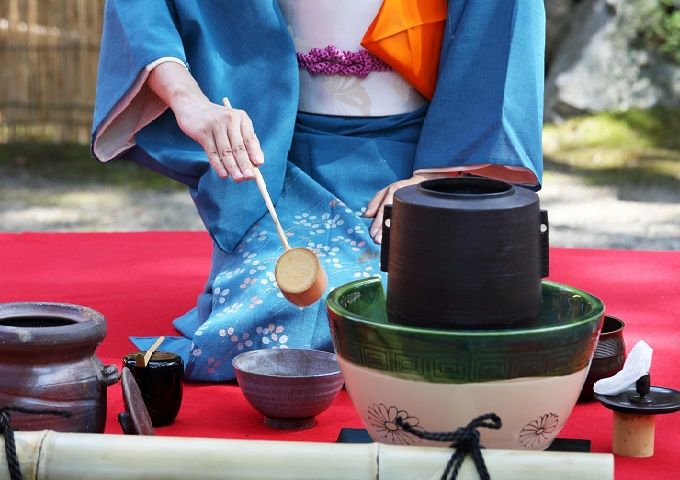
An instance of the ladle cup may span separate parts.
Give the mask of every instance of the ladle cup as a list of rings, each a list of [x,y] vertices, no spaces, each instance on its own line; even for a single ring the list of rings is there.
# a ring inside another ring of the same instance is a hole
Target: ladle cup
[[[315,253],[305,248],[290,248],[286,236],[282,228],[270,197],[268,193],[264,179],[259,169],[255,168],[254,173],[256,182],[274,222],[280,239],[284,247],[285,251],[277,261],[275,269],[275,276],[278,286],[285,298],[295,305],[302,307],[310,305],[318,300],[326,289],[327,283],[327,277]]]
[[[275,276],[277,284],[284,297],[292,303],[301,307],[308,306],[320,299],[327,286],[327,277],[317,257],[312,251],[305,248],[291,248],[288,243],[286,235],[282,228],[267,189],[265,181],[259,169],[254,167],[254,178],[276,227],[277,233],[286,251],[277,261],[275,269]],[[232,108],[229,100],[225,97],[223,103],[225,107]]]

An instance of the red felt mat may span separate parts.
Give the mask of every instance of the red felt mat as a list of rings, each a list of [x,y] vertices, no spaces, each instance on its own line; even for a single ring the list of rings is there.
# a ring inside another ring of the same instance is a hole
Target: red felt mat
[[[47,234],[0,234],[0,302],[34,300],[66,302],[89,306],[103,313],[108,321],[108,334],[97,354],[108,363],[120,364],[120,358],[134,349],[126,338],[130,335],[176,334],[171,325],[172,319],[192,307],[207,275],[211,246],[207,234],[195,232],[147,232],[143,233]],[[625,339],[629,349],[641,338],[654,348],[652,384],[680,388],[680,252],[653,252],[569,249],[551,249],[551,279],[576,286],[592,293],[604,301],[610,314],[620,317],[626,322]],[[278,431],[265,427],[260,416],[245,401],[236,385],[186,384],[182,408],[175,425],[157,429],[157,435],[168,435],[289,440],[334,441],[342,427],[362,428],[361,424],[345,392],[341,393],[331,408],[318,417],[318,426],[301,432]],[[662,416],[657,419],[656,450],[654,457],[647,459],[616,458],[616,479],[680,478],[678,437],[680,414]],[[577,405],[560,437],[591,439],[593,452],[610,452],[611,446],[612,414],[596,403]],[[107,433],[120,433],[115,416],[123,408],[118,385],[109,389]]]

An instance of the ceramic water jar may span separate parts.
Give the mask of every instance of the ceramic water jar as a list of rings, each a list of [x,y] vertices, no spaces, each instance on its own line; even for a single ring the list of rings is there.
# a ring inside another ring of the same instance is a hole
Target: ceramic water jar
[[[102,314],[90,308],[62,303],[28,302],[0,303],[0,406],[11,406],[29,408],[33,410],[48,410],[70,414],[69,418],[47,414],[35,415],[12,412],[12,424],[18,430],[38,430],[49,429],[65,432],[100,433],[104,431],[106,419],[107,399],[107,387],[118,381],[118,371],[115,365],[105,366],[95,355],[95,349],[106,335],[106,321]]]
[[[535,192],[500,181],[476,177],[460,177],[427,181],[400,189],[395,193],[392,207],[386,209],[381,262],[381,268],[389,273],[387,303],[387,310],[391,323],[437,328],[504,328],[512,325],[519,326],[534,320],[539,316],[541,297],[541,278],[548,275],[548,221],[546,212],[540,210],[538,197]]]
[[[488,448],[527,449],[539,450],[546,448],[561,430],[578,398],[591,361],[601,326],[604,303],[587,293],[565,285],[544,281],[542,285],[542,309],[535,324],[522,329],[486,330],[450,330],[418,328],[389,323],[381,279],[371,278],[350,283],[336,289],[327,297],[327,306],[334,345],[349,394],[372,438],[380,442],[396,444],[430,444],[404,431],[395,422],[397,417],[417,428],[432,432],[453,431],[484,413],[495,413],[501,417],[503,426],[500,430],[481,429],[481,444]]]

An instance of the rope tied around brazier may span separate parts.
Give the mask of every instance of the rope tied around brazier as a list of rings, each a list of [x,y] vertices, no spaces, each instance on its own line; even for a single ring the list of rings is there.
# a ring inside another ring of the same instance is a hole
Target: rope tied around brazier
[[[52,415],[61,416],[65,418],[71,418],[71,412],[46,409],[33,409],[21,407],[10,407],[0,407],[0,432],[4,438],[6,459],[11,480],[23,480],[19,462],[17,457],[14,430],[11,424],[10,412],[12,411],[26,414],[39,415]]]
[[[450,447],[456,449],[447,463],[445,470],[440,480],[455,480],[467,454],[471,454],[481,480],[491,480],[480,449],[484,448],[480,443],[480,433],[477,428],[501,429],[502,425],[501,418],[494,413],[487,413],[474,419],[465,427],[461,427],[452,432],[429,432],[414,428],[400,417],[396,418],[396,424],[405,431],[424,440],[447,442],[451,442]]]

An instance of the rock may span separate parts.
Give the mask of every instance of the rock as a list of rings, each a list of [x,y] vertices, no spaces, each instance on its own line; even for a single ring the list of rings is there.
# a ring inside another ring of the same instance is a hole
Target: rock
[[[610,110],[626,110],[632,108],[648,108],[656,106],[680,107],[680,66],[664,59],[660,55],[641,46],[638,38],[645,11],[655,4],[655,0],[585,0],[573,9],[566,30],[566,36],[561,40],[550,64],[546,81],[545,118],[550,121],[577,114]]]
[[[546,62],[549,64],[555,51],[556,51],[560,40],[565,34],[565,29],[569,20],[569,15],[574,4],[574,0],[544,0],[546,15]]]

